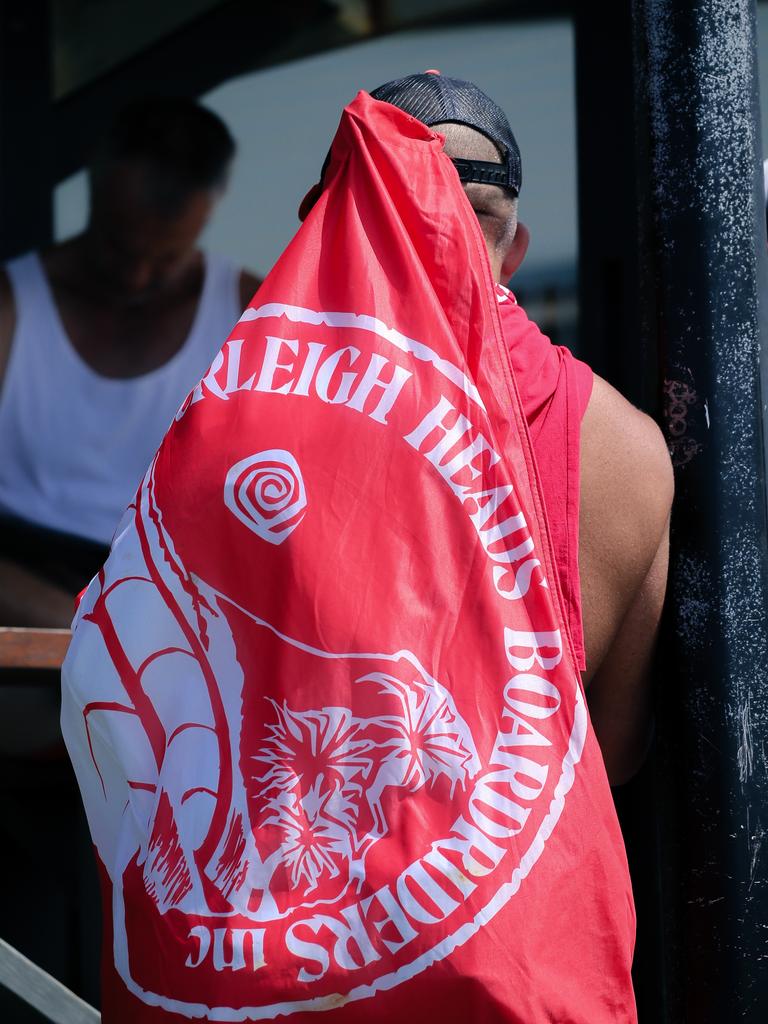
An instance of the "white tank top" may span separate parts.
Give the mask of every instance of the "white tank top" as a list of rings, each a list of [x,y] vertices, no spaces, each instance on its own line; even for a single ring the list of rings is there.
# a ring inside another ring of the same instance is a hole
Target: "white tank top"
[[[5,265],[15,298],[16,325],[0,400],[0,510],[37,524],[108,544],[120,518],[183,399],[203,375],[240,316],[239,271],[225,259],[207,253],[203,288],[191,331],[180,350],[161,367],[132,379],[111,379],[98,374],[82,360],[67,337],[39,256],[32,252]]]

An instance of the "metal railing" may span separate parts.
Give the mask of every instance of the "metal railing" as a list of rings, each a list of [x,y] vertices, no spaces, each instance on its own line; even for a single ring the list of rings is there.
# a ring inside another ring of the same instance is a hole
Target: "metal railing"
[[[0,984],[12,992],[27,1004],[37,1010],[45,1019],[53,1024],[98,1024],[101,1020],[100,1013],[5,941],[0,938]]]

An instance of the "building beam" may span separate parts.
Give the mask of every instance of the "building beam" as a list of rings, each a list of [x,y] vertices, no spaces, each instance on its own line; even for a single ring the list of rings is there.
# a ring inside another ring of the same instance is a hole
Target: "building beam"
[[[760,378],[766,367],[765,307],[768,278],[761,159],[755,4],[750,0],[633,0],[636,120],[639,132],[638,189],[642,224],[639,280],[643,331],[648,347],[659,346],[664,374],[665,422],[676,471],[676,499],[673,519],[669,637],[663,649],[659,733],[662,755],[662,864],[677,864],[678,883],[664,887],[665,920],[678,923],[668,932],[665,955],[674,983],[665,1020],[765,1022],[768,1012],[768,570],[765,456],[765,397]]]
[[[57,101],[52,117],[53,149],[52,177],[57,182],[80,169],[89,160],[94,142],[94,127],[106,124],[120,107],[137,98],[161,96],[199,96],[229,79],[252,70],[354,40],[338,26],[334,9],[320,0],[309,0],[288,4],[255,4],[250,0],[228,0],[85,86]]]
[[[0,5],[0,260],[51,241],[53,227],[50,120],[50,59],[49,6],[47,0],[4,0]]]

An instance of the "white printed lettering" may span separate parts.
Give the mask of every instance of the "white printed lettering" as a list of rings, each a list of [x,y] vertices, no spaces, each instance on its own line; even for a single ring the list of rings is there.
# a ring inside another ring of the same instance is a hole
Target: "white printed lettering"
[[[380,388],[383,392],[376,407],[368,416],[373,419],[383,424],[387,424],[386,415],[391,409],[406,382],[412,377],[412,373],[393,363],[392,377],[390,381],[385,381],[380,378],[379,374],[382,369],[389,364],[389,360],[378,354],[374,353],[371,357],[369,364],[358,385],[347,404],[348,407],[363,413],[365,403],[375,387]]]
[[[329,394],[329,390],[333,376],[343,358],[348,357],[350,367],[361,355],[359,348],[348,346],[332,352],[323,362],[318,371],[315,383],[316,391],[321,400],[330,404],[342,404],[348,401],[351,389],[356,379],[356,374],[352,372],[343,372],[338,387],[333,397]]]
[[[504,857],[505,850],[493,842],[484,832],[461,816],[453,825],[451,831],[453,835],[433,845],[449,851],[454,851],[460,855],[462,865],[467,872],[475,877],[482,877],[493,871]]]
[[[321,357],[327,345],[316,342],[309,342],[307,346],[308,348],[308,353],[306,358],[296,385],[292,393],[295,395],[309,396],[309,388],[314,374]]]
[[[448,895],[428,873],[421,862],[416,862],[404,870],[397,880],[396,887],[398,899],[411,918],[424,924],[434,924],[450,915],[460,904]],[[422,904],[426,896],[426,902],[433,905],[438,912],[437,916]]]
[[[504,688],[504,701],[509,708],[528,718],[549,718],[560,708],[560,692],[555,685],[547,679],[527,673],[522,673],[518,676],[513,676]],[[512,694],[521,693],[535,693],[539,696],[544,697],[546,702],[542,703],[535,703],[528,699],[522,699]]]
[[[521,564],[516,571],[498,566],[493,567],[493,578],[495,589],[500,596],[507,600],[517,600],[525,596],[529,591],[534,571],[541,564],[538,558],[530,558]],[[511,590],[502,589],[501,582],[508,574],[512,575],[513,585]],[[540,586],[547,588],[548,586],[546,579],[542,577],[539,582]]]
[[[362,901],[363,912],[368,915],[373,900],[377,900],[385,913],[384,918],[370,921],[381,935],[381,939],[385,947],[391,952],[395,952],[417,937],[418,933],[414,929],[408,920],[403,910],[388,886],[384,886],[371,896]],[[390,933],[394,931],[397,937],[387,938],[384,929],[391,925]]]
[[[266,965],[264,954],[264,942],[265,930],[253,928],[219,928],[211,929],[204,925],[197,925],[190,930],[189,938],[197,940],[199,944],[197,956],[188,955],[184,965],[191,968],[198,968],[204,963],[212,947],[212,963],[217,973],[226,970],[239,971],[249,966],[254,971]],[[250,948],[250,965],[246,960],[246,952]]]
[[[480,778],[469,800],[469,810],[476,825],[493,838],[507,839],[521,831],[530,813],[530,808],[524,808],[499,792],[488,784],[489,779],[495,782],[508,782],[504,772],[494,772]],[[490,818],[480,806],[481,804],[495,813],[496,817]]]
[[[202,964],[206,957],[210,948],[211,940],[211,935],[209,930],[206,926],[200,925],[196,925],[190,930],[189,939],[197,939],[199,944],[197,956],[195,959],[190,952],[185,962],[185,966],[192,968],[197,968]]]
[[[285,381],[277,387],[274,383],[274,375],[279,370],[290,372],[294,371],[294,363],[280,363],[281,348],[285,346],[294,356],[298,353],[299,341],[267,336],[264,358],[258,380],[254,390],[274,394],[289,394],[293,383],[293,379]]]
[[[545,670],[549,670],[555,667],[560,661],[562,657],[562,643],[560,630],[531,632],[515,630],[505,627],[504,632],[504,640],[507,657],[512,667],[521,672],[528,672],[535,663]],[[530,657],[521,657],[511,654],[514,648],[520,648],[531,651]],[[550,656],[545,656],[540,653],[543,649],[554,649],[556,653]]]
[[[244,339],[231,339],[225,344],[228,352],[226,379],[224,390],[225,396],[240,390],[250,390],[254,387],[255,373],[246,382],[239,382],[239,378],[241,354]]]
[[[364,926],[358,905],[354,904],[345,908],[341,912],[342,921],[329,915],[316,915],[312,920],[324,925],[337,937],[332,951],[337,964],[345,970],[354,970],[380,959],[380,955],[373,946]]]
[[[310,971],[305,967],[301,967],[298,973],[298,980],[303,983],[315,981],[323,977],[327,972],[330,966],[329,954],[321,944],[303,940],[296,935],[296,929],[305,926],[316,934],[324,922],[316,918],[308,920],[299,921],[290,925],[286,931],[285,942],[287,949],[292,953],[304,959],[319,964],[320,970],[314,972]]]
[[[507,706],[525,717],[539,720],[548,718],[557,712],[560,706],[561,698],[559,691],[550,681],[534,674],[522,673],[509,680],[505,687],[504,694],[504,701]],[[545,699],[545,703],[535,703],[528,699],[520,699],[516,694],[522,693],[535,694]]]

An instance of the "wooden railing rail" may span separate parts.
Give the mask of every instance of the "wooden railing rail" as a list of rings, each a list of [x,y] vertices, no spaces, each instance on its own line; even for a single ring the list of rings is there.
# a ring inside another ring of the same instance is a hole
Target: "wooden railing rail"
[[[0,669],[42,669],[55,670],[60,669],[69,645],[70,633],[69,629],[53,629],[10,627],[0,627]]]

